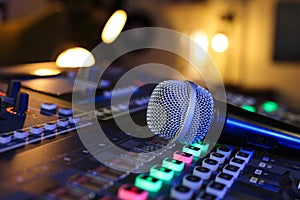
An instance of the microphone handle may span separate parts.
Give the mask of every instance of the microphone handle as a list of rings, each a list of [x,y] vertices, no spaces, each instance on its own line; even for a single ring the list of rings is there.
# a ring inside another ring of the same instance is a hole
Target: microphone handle
[[[244,136],[248,135],[257,136],[261,136],[267,138],[271,138],[278,142],[277,144],[295,148],[300,150],[300,128],[271,118],[267,117],[263,115],[251,112],[248,111],[230,104],[227,104],[227,118],[224,127],[223,132],[230,134],[241,135],[245,135]],[[264,144],[257,144],[262,146]],[[263,143],[265,141],[259,141]]]

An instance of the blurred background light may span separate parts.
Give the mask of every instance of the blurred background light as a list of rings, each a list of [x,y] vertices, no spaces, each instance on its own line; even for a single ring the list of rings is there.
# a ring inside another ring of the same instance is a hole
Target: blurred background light
[[[193,40],[199,45],[200,45],[202,49],[203,49],[206,53],[208,49],[208,45],[209,43],[207,34],[203,31],[196,31],[194,32],[193,32],[191,36],[192,36]]]
[[[195,60],[199,65],[200,66],[204,65],[206,62],[208,58],[207,59],[207,54],[209,42],[207,34],[204,31],[200,30],[194,30],[190,35],[191,39],[196,43],[192,44],[191,43],[190,52],[190,58]],[[199,47],[200,45],[201,49]]]
[[[228,46],[229,46],[229,42],[227,37],[226,35],[222,33],[219,33],[215,35],[214,36],[212,39],[211,43],[212,49],[216,52],[221,53],[227,50]]]
[[[43,69],[37,69],[32,72],[32,75],[39,76],[52,76],[57,75],[61,73],[61,71],[57,69],[47,69],[41,68]]]
[[[103,30],[101,36],[102,41],[106,43],[112,43],[118,36],[121,32],[127,20],[127,15],[125,11],[123,10],[117,10],[117,11],[113,13],[113,14],[109,19],[105,25]]]
[[[83,48],[79,47],[74,47],[62,52],[57,58],[56,61],[56,65],[60,67],[68,67],[72,68],[81,67],[89,67],[94,65],[95,64],[95,60],[92,54],[87,50]]]

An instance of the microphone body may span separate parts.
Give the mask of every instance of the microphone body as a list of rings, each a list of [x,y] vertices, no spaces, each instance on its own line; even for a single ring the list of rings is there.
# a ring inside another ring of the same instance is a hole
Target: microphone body
[[[230,104],[227,104],[227,115],[226,120],[224,126],[223,132],[235,136],[239,137],[244,136],[250,133],[252,134],[252,137],[246,138],[247,142],[260,147],[265,148],[270,148],[280,145],[300,150],[300,128],[268,117],[263,115],[251,112],[248,111]],[[273,142],[269,140],[266,138],[273,139]]]
[[[300,149],[300,128],[275,120],[259,114],[250,112],[243,109],[221,101],[215,100],[207,90],[193,83],[188,81],[169,80],[160,83],[156,86],[151,95],[147,110],[147,124],[149,129],[155,134],[184,143],[188,144],[201,141],[205,139],[212,141],[217,141],[221,133],[224,132],[234,135],[242,135],[253,134],[275,138],[279,144],[288,145],[294,148]]]

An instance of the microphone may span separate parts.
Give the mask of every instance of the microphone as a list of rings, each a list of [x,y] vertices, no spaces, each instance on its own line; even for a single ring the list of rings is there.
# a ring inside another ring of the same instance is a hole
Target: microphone
[[[186,144],[203,141],[206,136],[212,138],[211,134],[217,134],[215,130],[226,132],[237,135],[245,133],[252,133],[273,138],[280,144],[292,146],[299,149],[300,147],[300,128],[272,119],[265,116],[250,112],[235,106],[214,99],[212,95],[204,88],[190,81],[168,80],[160,83],[154,88],[150,98],[146,113],[147,126],[154,134]],[[222,109],[227,107],[227,114]]]

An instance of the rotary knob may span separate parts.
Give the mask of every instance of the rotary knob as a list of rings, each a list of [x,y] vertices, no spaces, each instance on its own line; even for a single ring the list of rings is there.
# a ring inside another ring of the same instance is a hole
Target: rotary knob
[[[29,94],[21,92],[18,92],[15,100],[14,111],[19,112],[17,113],[22,113],[26,112],[28,108]]]
[[[9,97],[14,98],[16,97],[18,92],[20,91],[21,85],[20,81],[12,80],[10,80],[7,90],[6,95]]]

